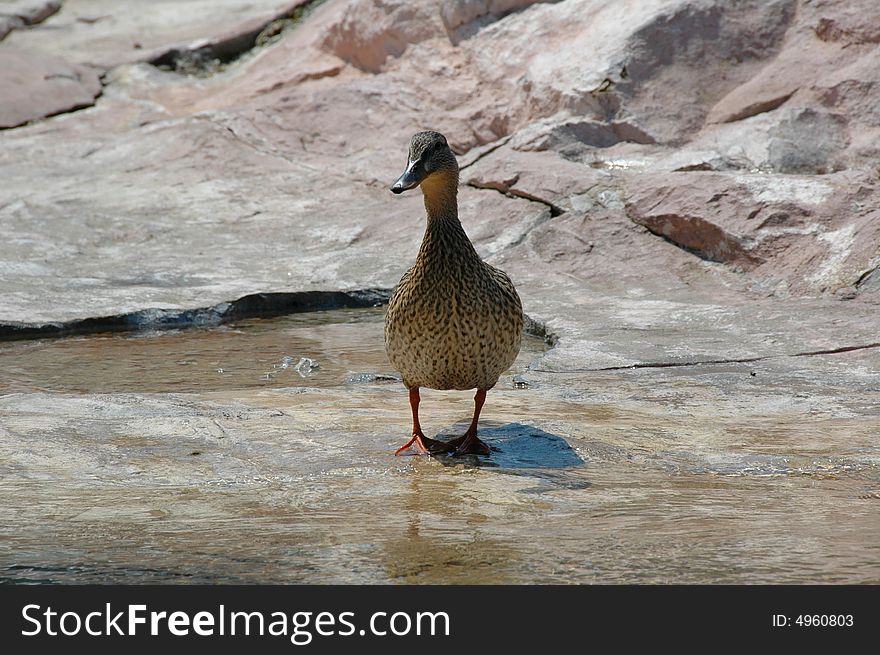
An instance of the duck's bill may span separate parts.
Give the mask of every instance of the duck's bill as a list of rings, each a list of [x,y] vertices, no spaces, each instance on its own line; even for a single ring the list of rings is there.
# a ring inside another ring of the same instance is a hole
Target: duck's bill
[[[398,194],[418,186],[427,176],[421,161],[409,162],[406,170],[390,188],[393,193]]]

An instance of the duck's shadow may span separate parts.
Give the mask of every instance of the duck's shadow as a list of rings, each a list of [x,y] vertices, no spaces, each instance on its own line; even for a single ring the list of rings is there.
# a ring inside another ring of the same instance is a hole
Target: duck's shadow
[[[529,469],[533,468],[550,469],[568,468],[581,465],[585,462],[568,443],[560,436],[552,434],[538,428],[520,423],[511,423],[502,425],[486,422],[480,424],[479,437],[490,446],[492,453],[488,456],[467,455],[457,456],[446,454],[435,455],[436,460],[447,466],[466,465],[481,467],[496,467],[506,469]],[[434,437],[447,442],[464,431],[451,427]]]

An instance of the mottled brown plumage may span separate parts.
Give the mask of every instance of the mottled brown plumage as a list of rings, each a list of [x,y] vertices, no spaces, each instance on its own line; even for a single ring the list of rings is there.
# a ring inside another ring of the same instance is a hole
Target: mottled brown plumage
[[[437,132],[419,132],[411,140],[407,170],[391,189],[397,193],[421,184],[427,213],[426,230],[414,265],[402,278],[390,300],[385,325],[385,344],[391,362],[401,374],[405,385],[410,391],[414,423],[412,440],[422,452],[434,452],[451,449],[449,445],[424,437],[418,424],[418,388],[478,390],[473,424],[462,438],[449,442],[461,452],[488,453],[488,447],[476,437],[476,428],[485,391],[493,387],[501,374],[511,366],[519,352],[523,323],[521,303],[515,288],[506,274],[482,261],[461,226],[457,211],[458,164],[444,137]]]

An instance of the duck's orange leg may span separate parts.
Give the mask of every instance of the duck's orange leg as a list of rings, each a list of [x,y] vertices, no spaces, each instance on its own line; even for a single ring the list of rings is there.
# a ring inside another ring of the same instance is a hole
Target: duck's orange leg
[[[414,445],[418,454],[426,455],[447,452],[454,448],[448,443],[426,437],[423,433],[420,424],[418,414],[418,408],[420,401],[419,387],[409,388],[409,398],[412,411],[413,423],[412,438],[403,446],[396,450],[395,455],[399,456]]]
[[[485,401],[487,389],[478,389],[474,398],[474,403],[475,407],[472,422],[463,436],[450,440],[447,445],[455,448],[454,455],[473,454],[486,455],[490,455],[490,449],[488,445],[477,437],[477,429],[480,414]]]

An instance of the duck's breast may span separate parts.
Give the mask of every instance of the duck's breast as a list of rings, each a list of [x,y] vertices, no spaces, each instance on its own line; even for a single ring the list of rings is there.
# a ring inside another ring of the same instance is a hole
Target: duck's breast
[[[523,321],[520,301],[513,286],[504,274],[487,266],[485,274],[477,274],[427,278],[411,270],[401,281],[389,304],[385,327],[386,347],[391,363],[401,374],[407,387],[421,386],[439,389],[459,389],[490,388],[513,362],[519,351]]]

